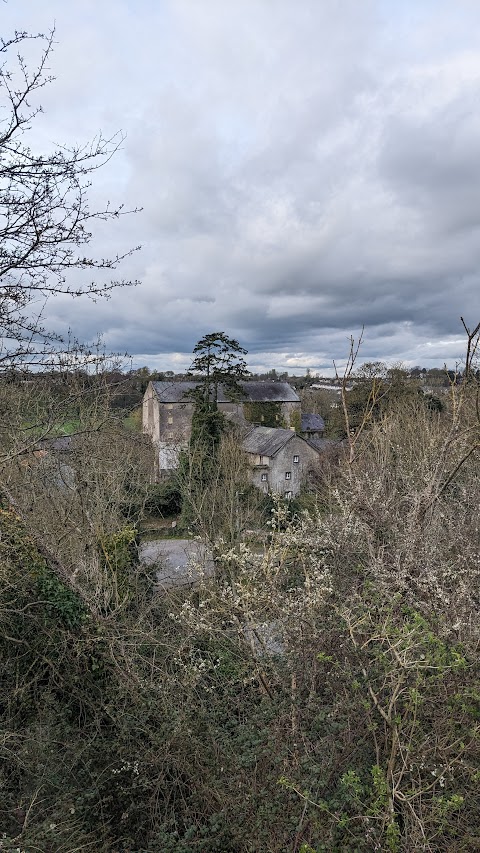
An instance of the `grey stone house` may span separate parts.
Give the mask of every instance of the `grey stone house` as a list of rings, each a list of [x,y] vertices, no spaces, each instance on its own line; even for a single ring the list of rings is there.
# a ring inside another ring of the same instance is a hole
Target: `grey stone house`
[[[190,437],[194,402],[191,395],[198,383],[191,381],[179,382],[150,382],[147,387],[143,402],[143,429],[151,438],[158,449],[159,471],[165,471],[176,467],[179,450],[186,445]],[[282,428],[288,430],[301,429],[301,405],[297,394],[288,383],[271,381],[244,381],[239,383],[242,390],[241,400],[232,401],[220,385],[217,403],[219,409],[228,417],[243,425],[248,423]]]
[[[244,438],[243,445],[251,467],[253,484],[266,493],[275,493],[288,498],[295,497],[299,492],[307,477],[309,472],[318,460],[319,451],[315,448],[305,439],[291,430],[259,426],[252,428]]]

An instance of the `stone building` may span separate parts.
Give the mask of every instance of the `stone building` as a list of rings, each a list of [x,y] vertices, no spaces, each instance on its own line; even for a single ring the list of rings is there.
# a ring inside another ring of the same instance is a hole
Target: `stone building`
[[[307,477],[309,472],[318,460],[318,451],[305,439],[291,430],[279,428],[263,427],[259,426],[251,429],[244,438],[243,446],[248,458],[252,473],[252,483],[265,493],[274,493],[289,498],[295,497],[299,492]]]
[[[190,437],[194,403],[191,394],[199,384],[193,381],[181,381],[179,382],[150,382],[147,387],[143,402],[143,430],[147,433],[158,448],[159,470],[165,471],[176,467],[179,450],[186,445]],[[242,390],[241,400],[232,401],[220,385],[217,402],[219,408],[225,415],[241,424],[254,424],[282,428],[288,430],[299,430],[301,426],[301,406],[299,398],[293,388],[287,382],[263,381],[244,381],[239,383]]]
[[[266,381],[244,381],[239,383],[242,390],[241,399],[232,401],[220,385],[217,402],[220,411],[239,425],[244,433],[243,445],[252,473],[252,482],[265,493],[276,493],[288,497],[297,495],[310,470],[318,460],[319,450],[310,439],[318,439],[323,435],[324,423],[319,415],[302,415],[300,400],[293,388],[286,382]],[[177,467],[179,451],[186,446],[190,438],[192,417],[195,403],[192,394],[199,385],[193,381],[150,382],[145,393],[143,404],[143,429],[151,438],[158,450],[158,470],[160,476]]]

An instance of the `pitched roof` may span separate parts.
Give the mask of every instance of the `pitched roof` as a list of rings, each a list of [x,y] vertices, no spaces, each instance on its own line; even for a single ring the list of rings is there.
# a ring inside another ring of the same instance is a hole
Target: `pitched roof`
[[[244,391],[247,400],[253,402],[257,401],[262,402],[300,402],[300,399],[292,387],[286,382],[279,382],[272,380],[243,381],[240,384]]]
[[[343,441],[341,440],[325,438],[306,438],[307,443],[316,450],[320,452],[329,449],[333,447],[342,447]]]
[[[251,429],[244,438],[243,443],[244,450],[249,453],[272,457],[290,441],[296,434],[294,431],[280,428],[264,427],[259,426]]]
[[[301,432],[314,432],[323,431],[325,428],[325,423],[323,419],[320,415],[311,413],[304,413],[301,417]]]
[[[244,393],[241,402],[300,402],[296,393],[288,383],[269,380],[265,381],[252,381],[238,382]],[[198,387],[199,383],[194,381],[182,381],[174,382],[156,381],[152,383],[156,394],[161,402],[170,403],[189,402],[188,394]],[[221,384],[218,393],[218,403],[224,403],[232,402]]]
[[[189,401],[188,393],[194,390],[198,384],[197,382],[187,381],[168,382],[164,381],[153,381],[152,385],[157,396],[161,402],[172,403]]]

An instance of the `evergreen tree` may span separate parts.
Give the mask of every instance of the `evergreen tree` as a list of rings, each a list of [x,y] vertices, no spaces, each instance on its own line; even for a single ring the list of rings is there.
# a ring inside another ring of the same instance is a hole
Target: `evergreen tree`
[[[227,427],[225,418],[218,408],[218,398],[220,385],[224,394],[232,400],[240,399],[243,393],[238,381],[248,375],[245,361],[243,357],[247,351],[241,347],[238,341],[221,332],[215,332],[207,335],[198,341],[193,350],[194,359],[187,375],[197,379],[197,385],[192,394],[195,403],[192,418],[192,429],[189,447],[186,453],[181,454],[179,469],[179,482],[190,484],[189,489],[202,492],[206,491],[215,474],[216,466],[216,456],[221,437]],[[189,495],[184,494],[182,521],[185,526],[194,522]]]
[[[247,352],[235,339],[228,337],[224,332],[213,332],[200,339],[195,346],[193,352],[195,357],[187,374],[198,379],[197,398],[202,400],[206,404],[217,404],[219,386],[222,385],[225,394],[233,399],[239,398],[243,392],[238,381],[248,376],[247,366],[243,357]]]
[[[191,443],[197,447],[201,444],[207,452],[214,452],[225,426],[225,418],[218,409],[218,394],[221,385],[224,394],[232,400],[239,399],[244,395],[239,381],[248,375],[246,363],[243,357],[247,352],[235,339],[228,337],[224,332],[216,332],[206,335],[198,341],[193,350],[194,358],[188,374],[199,381],[193,393],[195,407],[192,419]]]

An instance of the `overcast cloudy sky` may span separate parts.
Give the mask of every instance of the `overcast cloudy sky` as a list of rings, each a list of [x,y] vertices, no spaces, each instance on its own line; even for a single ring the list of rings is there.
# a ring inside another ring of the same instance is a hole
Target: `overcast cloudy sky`
[[[349,336],[365,326],[364,358],[430,366],[453,362],[463,354],[460,314],[473,326],[480,320],[480,2],[476,0],[61,0],[11,0],[0,8],[4,38],[17,28],[43,32],[55,24],[57,44],[50,67],[57,80],[41,94],[45,112],[34,129],[39,139],[67,143],[121,130],[127,135],[121,152],[95,179],[94,196],[143,208],[143,212],[98,230],[95,246],[102,256],[141,242],[143,248],[124,263],[120,275],[141,281],[136,289],[121,290],[103,304],[60,298],[49,306],[50,321],[61,331],[71,326],[84,339],[101,332],[108,347],[133,354],[134,364],[169,369],[187,367],[194,343],[205,333],[222,329],[248,348],[251,368],[310,369],[324,373],[347,353]]]

